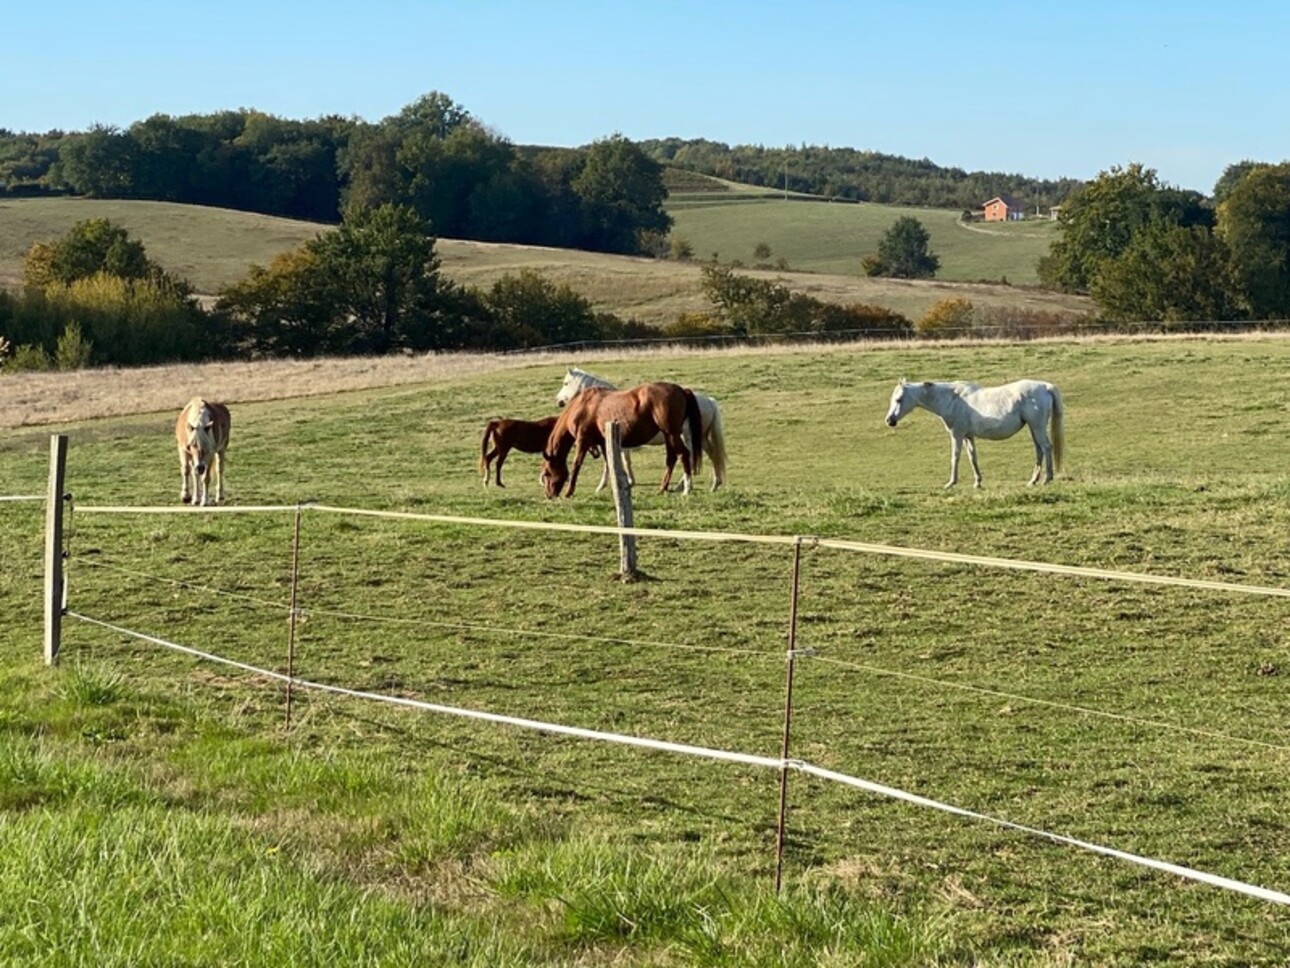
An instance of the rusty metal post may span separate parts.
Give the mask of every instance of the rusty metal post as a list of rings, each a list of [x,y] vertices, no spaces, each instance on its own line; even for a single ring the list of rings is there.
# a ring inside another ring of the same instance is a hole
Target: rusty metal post
[[[779,895],[782,884],[783,856],[786,822],[792,706],[796,650],[797,618],[802,538],[798,536],[795,540],[793,557],[787,659],[783,733],[781,751],[781,764],[776,842],[775,892]]]

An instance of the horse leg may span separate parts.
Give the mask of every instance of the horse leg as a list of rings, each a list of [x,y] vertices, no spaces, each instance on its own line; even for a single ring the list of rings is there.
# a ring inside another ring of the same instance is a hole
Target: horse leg
[[[981,488],[983,482],[977,458],[975,438],[967,437],[964,440],[974,475],[974,487]]]
[[[505,486],[502,479],[502,469],[504,461],[509,454],[509,448],[503,450],[500,446],[495,453],[497,454],[494,478],[497,487],[504,488]]]
[[[181,469],[181,489],[180,498],[181,502],[187,504],[191,502],[190,481],[190,468],[191,462],[189,456],[186,451],[182,451],[179,458]],[[195,474],[191,474],[191,478],[195,479]]]
[[[660,488],[659,493],[665,493],[668,491],[676,460],[676,452],[670,441],[665,441],[666,459],[665,471]]]
[[[958,467],[963,439],[951,433],[951,459],[950,476],[948,482],[943,486],[947,489],[956,485],[958,480]]]
[[[632,466],[630,454],[628,450],[624,448],[622,451],[623,462],[629,484],[635,486],[634,472]]]
[[[580,470],[589,448],[588,444],[584,439],[580,437],[577,443],[577,452],[570,476],[568,484],[567,496],[572,498]]]
[[[606,448],[600,479],[595,491],[599,493],[604,490],[608,482],[610,470],[610,456]]]
[[[221,504],[225,501],[224,484],[225,455],[217,451],[213,458],[213,466],[216,482],[216,503]]]

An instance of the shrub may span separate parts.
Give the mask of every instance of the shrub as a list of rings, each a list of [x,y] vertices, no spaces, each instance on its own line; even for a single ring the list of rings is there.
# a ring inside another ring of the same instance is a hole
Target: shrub
[[[59,336],[54,355],[54,361],[58,370],[73,370],[85,368],[89,365],[93,346],[92,342],[85,338],[79,323],[70,321]]]
[[[934,304],[922,318],[917,321],[914,328],[918,336],[926,338],[946,338],[969,335],[975,320],[975,308],[969,300],[961,297],[946,297]]]
[[[672,259],[679,261],[688,261],[694,258],[694,253],[693,247],[690,242],[681,236],[673,235],[670,240],[670,254]]]
[[[39,344],[22,344],[17,347],[5,364],[5,369],[15,371],[44,371],[52,368],[52,362],[48,353]]]
[[[706,313],[679,313],[675,321],[664,326],[662,332],[664,336],[677,339],[699,339],[733,335],[731,329],[720,320]]]

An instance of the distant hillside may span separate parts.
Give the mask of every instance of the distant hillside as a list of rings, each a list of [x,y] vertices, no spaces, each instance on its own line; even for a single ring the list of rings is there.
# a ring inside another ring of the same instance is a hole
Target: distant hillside
[[[1004,223],[961,223],[958,209],[917,208],[870,203],[832,202],[819,196],[737,184],[672,167],[664,172],[669,195],[664,207],[673,220],[672,237],[688,244],[698,259],[772,267],[834,274],[861,275],[861,258],[876,251],[882,237],[896,219],[911,215],[921,222],[931,236],[930,250],[942,260],[937,279],[966,282],[1006,280],[1013,284],[1034,285],[1038,283],[1037,264],[1056,236],[1057,223],[1046,218]],[[769,247],[769,256],[757,256],[758,246]]]
[[[857,201],[951,209],[975,209],[994,196],[1006,193],[1021,199],[1029,208],[1043,210],[1060,203],[1081,181],[1074,179],[1047,180],[1000,172],[968,172],[959,168],[944,168],[926,159],[916,160],[877,152],[817,146],[770,148],[759,145],[728,145],[703,139],[666,138],[639,142],[640,148],[660,163],[749,185]]]
[[[201,293],[210,294],[242,277],[253,263],[266,264],[278,253],[294,248],[329,226],[215,208],[156,202],[58,198],[0,200],[0,285],[16,285],[21,278],[22,257],[32,242],[57,239],[79,220],[107,217],[145,243],[149,256],[169,270],[189,278]],[[596,308],[658,326],[675,321],[679,312],[702,312],[711,308],[701,290],[699,264],[543,247],[439,239],[437,246],[445,275],[461,284],[487,288],[506,274],[529,268],[586,296]],[[864,278],[860,275],[749,270],[764,277],[781,279],[790,288],[830,302],[876,304],[916,319],[943,296],[964,296],[982,307],[1064,312],[1086,312],[1091,304],[1083,298],[1000,285],[970,285],[946,281],[923,282]],[[800,212],[887,211],[878,206],[803,204],[789,207]],[[784,207],[778,203],[751,205],[742,217]],[[757,192],[736,187],[727,190],[730,197],[756,197]],[[858,263],[843,249],[837,256],[853,270]],[[742,256],[732,248],[723,258],[742,257],[752,264],[751,247]]]

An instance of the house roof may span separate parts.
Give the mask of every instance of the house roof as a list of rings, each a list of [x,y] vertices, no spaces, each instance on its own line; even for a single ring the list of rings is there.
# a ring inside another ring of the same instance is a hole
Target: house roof
[[[1008,209],[1024,209],[1025,205],[1022,201],[1011,195],[1005,193],[994,197],[983,204],[987,206],[995,201],[1001,201]]]

